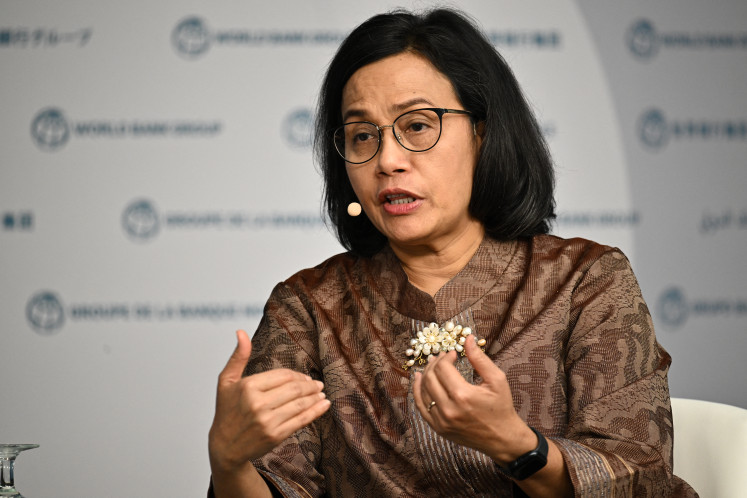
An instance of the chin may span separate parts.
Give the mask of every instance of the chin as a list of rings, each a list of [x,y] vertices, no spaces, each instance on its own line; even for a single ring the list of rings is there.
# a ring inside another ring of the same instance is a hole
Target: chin
[[[381,228],[377,227],[387,238],[391,243],[406,244],[415,244],[425,242],[431,237],[432,232],[428,230],[424,230],[423,223],[413,217],[408,220],[394,220],[401,222],[392,223],[388,223]]]
[[[416,233],[400,234],[394,234],[388,237],[389,243],[404,246],[409,246],[413,247],[418,246],[427,246],[439,238],[431,234]]]

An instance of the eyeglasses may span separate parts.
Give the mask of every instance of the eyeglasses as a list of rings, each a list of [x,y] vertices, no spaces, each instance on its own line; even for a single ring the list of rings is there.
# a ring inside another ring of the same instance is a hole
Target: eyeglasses
[[[375,156],[381,147],[382,136],[381,131],[385,128],[391,128],[397,142],[405,149],[414,152],[424,152],[434,147],[439,140],[442,132],[442,121],[443,115],[448,113],[466,115],[471,115],[469,111],[441,108],[424,108],[407,112],[397,117],[391,125],[380,126],[367,121],[357,121],[344,124],[334,131],[334,142],[336,149],[345,161],[352,164],[359,164],[367,162]]]

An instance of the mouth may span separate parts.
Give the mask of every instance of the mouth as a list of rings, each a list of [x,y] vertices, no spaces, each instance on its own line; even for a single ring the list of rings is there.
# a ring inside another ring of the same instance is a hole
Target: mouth
[[[408,196],[404,194],[392,194],[385,197],[387,203],[395,205],[408,204],[414,202],[415,198]]]
[[[384,212],[392,216],[408,215],[417,211],[423,203],[423,199],[419,197],[416,193],[400,188],[389,188],[379,192],[378,200]]]

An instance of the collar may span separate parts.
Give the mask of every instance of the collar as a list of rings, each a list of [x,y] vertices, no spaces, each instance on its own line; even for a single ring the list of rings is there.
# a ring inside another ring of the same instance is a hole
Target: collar
[[[428,294],[412,285],[393,251],[388,246],[371,258],[371,282],[390,305],[403,315],[420,320],[441,323],[470,307],[498,284],[517,251],[518,245],[516,241],[500,242],[486,235],[475,253],[467,264],[432,297]]]

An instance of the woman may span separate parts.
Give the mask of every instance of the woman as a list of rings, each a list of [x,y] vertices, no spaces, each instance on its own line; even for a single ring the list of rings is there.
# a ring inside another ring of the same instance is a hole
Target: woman
[[[671,359],[655,340],[650,317],[627,259],[618,250],[579,239],[565,240],[547,235],[554,213],[552,165],[541,133],[510,70],[483,35],[460,14],[439,9],[419,17],[403,11],[373,17],[351,33],[333,59],[321,91],[316,147],[324,173],[327,213],[348,251],[276,285],[252,343],[239,331],[237,348],[220,376],[215,419],[209,435],[214,496],[612,496],[694,496],[692,489],[671,474],[672,429],[666,373]]]

